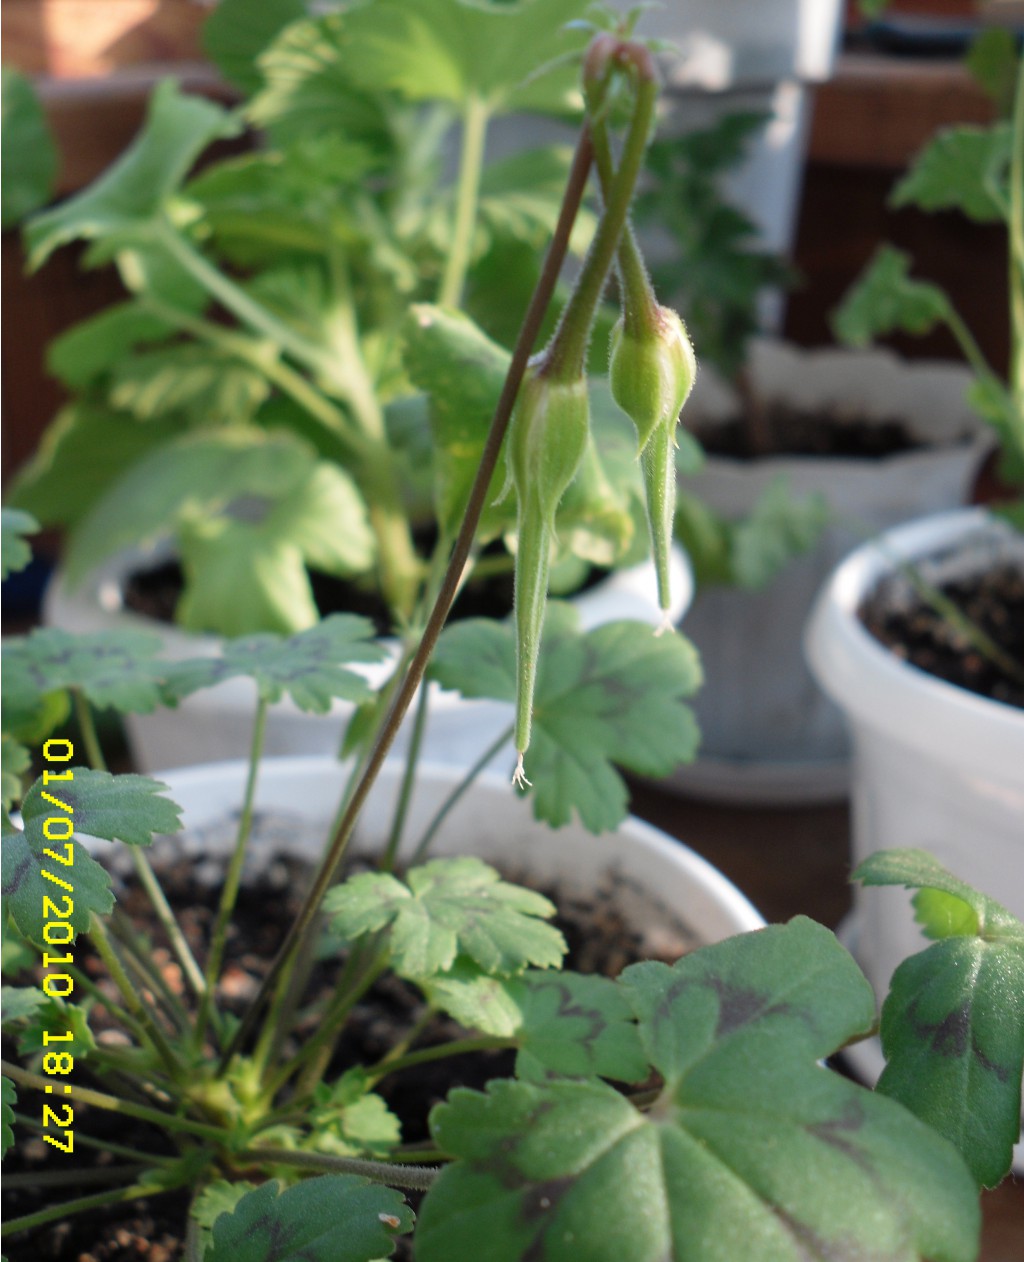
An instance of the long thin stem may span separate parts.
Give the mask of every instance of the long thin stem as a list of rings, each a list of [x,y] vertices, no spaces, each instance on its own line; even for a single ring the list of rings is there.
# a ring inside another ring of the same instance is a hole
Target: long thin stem
[[[455,215],[450,246],[438,295],[438,304],[457,308],[461,303],[465,279],[471,256],[488,123],[490,112],[485,101],[473,94],[467,102],[462,121],[462,140]]]
[[[633,111],[620,162],[607,196],[605,208],[576,284],[545,354],[545,369],[553,379],[572,380],[582,375],[593,317],[616,255],[649,137],[657,96],[658,86],[653,61],[645,49],[630,44],[624,48],[635,71],[636,92]]]
[[[185,1184],[190,1176],[183,1174],[180,1180],[172,1183],[150,1180],[107,1192],[99,1193],[54,1205],[29,1215],[6,1221],[0,1229],[0,1235],[9,1235],[33,1229],[52,1221],[66,1219],[90,1209],[139,1199],[171,1191]]]
[[[227,1134],[223,1129],[164,1111],[150,1108],[76,1084],[73,1089],[72,1098],[84,1104],[152,1123],[163,1130],[193,1135],[219,1143],[227,1139]],[[2,1072],[17,1083],[45,1092],[47,1086],[53,1086],[48,1079],[5,1061],[0,1061]]]
[[[256,1146],[238,1153],[238,1160],[263,1164],[284,1164],[299,1168],[360,1175],[385,1185],[416,1190],[429,1190],[441,1172],[438,1168],[427,1168],[355,1158],[340,1157],[327,1154]]]
[[[435,836],[450,812],[461,798],[468,790],[478,775],[507,743],[512,739],[514,728],[510,725],[500,735],[483,753],[469,769],[439,807],[424,832],[409,861],[409,866],[413,866],[423,861]]]
[[[218,302],[245,325],[278,345],[300,363],[313,371],[329,377],[336,370],[325,349],[314,346],[284,323],[216,267],[168,222],[158,226],[158,241],[186,271],[195,280]]]
[[[228,927],[236,902],[252,827],[256,786],[265,738],[269,704],[261,697],[258,702],[252,732],[246,784],[235,844],[222,887],[217,914],[212,932],[205,974],[206,989],[197,1024],[197,1045],[201,1047],[210,1015],[226,945]]]
[[[1016,440],[1020,449],[1020,454],[1024,455],[1024,57],[1019,64],[1014,104],[1010,180],[1009,257],[1011,320],[1011,343],[1010,386],[1018,417]]]
[[[189,1018],[183,1006],[162,975],[158,964],[153,958],[152,953],[136,932],[130,918],[120,908],[115,907],[110,923],[110,931],[121,945],[125,953],[125,963],[136,975],[143,985],[149,988],[159,1000],[165,1013],[181,1034],[189,1028]]]
[[[169,1155],[155,1154],[97,1138],[75,1131],[75,1147],[83,1146],[107,1153],[113,1156],[121,1156],[127,1158],[134,1164],[140,1164],[147,1168],[162,1165],[174,1165],[179,1158]],[[15,1112],[14,1120],[20,1125],[39,1133],[45,1129],[40,1120]]]
[[[460,529],[438,597],[419,646],[394,701],[383,728],[332,841],[329,852],[312,887],[260,989],[221,1061],[225,1064],[247,1038],[280,973],[308,931],[320,903],[345,852],[355,824],[419,685],[462,577],[519,387],[567,251],[570,233],[582,199],[592,159],[589,131],[584,130],[579,140],[554,236],[516,343]]]
[[[164,1062],[173,1078],[180,1073],[181,1065],[152,1014],[129,978],[109,939],[103,921],[94,917],[89,930],[90,939],[118,989],[128,1009],[142,1028],[143,1034]]]
[[[518,1045],[516,1039],[497,1036],[481,1036],[455,1040],[410,1052],[403,1056],[384,1062],[371,1071],[371,1082],[375,1083],[394,1073],[453,1056],[472,1053],[513,1048]]]
[[[429,709],[429,684],[424,682],[419,692],[404,770],[389,837],[379,864],[381,871],[389,872],[393,870],[401,843],[416,776],[418,762]]]

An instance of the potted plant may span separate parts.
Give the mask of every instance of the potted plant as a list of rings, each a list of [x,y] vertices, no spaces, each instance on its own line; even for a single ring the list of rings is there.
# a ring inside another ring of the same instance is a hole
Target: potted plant
[[[370,608],[402,651],[417,638],[457,522],[460,502],[510,355],[486,330],[514,331],[545,236],[554,224],[569,151],[555,147],[484,163],[489,124],[512,109],[559,115],[578,110],[578,93],[565,60],[586,36],[565,23],[584,13],[583,0],[482,11],[460,27],[464,7],[452,0],[429,9],[399,0],[302,16],[302,6],[272,5],[265,26],[251,27],[248,1],[226,0],[209,18],[204,37],[209,54],[246,100],[231,110],[162,82],[153,95],[146,125],[129,150],[88,189],[31,220],[26,237],[33,267],[71,240],[87,242],[87,265],[114,264],[128,296],[56,340],[49,365],[73,395],[10,494],[11,503],[69,531],[63,569],[47,602],[55,624],[82,628],[165,603],[183,630],[226,635],[302,629],[319,617],[309,571],[347,609]],[[645,557],[641,478],[630,454],[629,424],[598,384],[585,471],[559,510],[554,586],[570,594],[601,568],[629,571]],[[245,712],[224,688],[196,717],[186,741],[143,718],[132,722],[140,764],[150,767],[245,752]],[[465,585],[510,602],[516,518],[508,500],[485,514]],[[271,742],[277,749],[336,749],[342,722],[294,735],[302,716],[287,710],[272,720]],[[137,551],[169,538],[180,573],[169,594],[141,579],[126,593],[126,570],[148,566]],[[632,574],[620,584],[619,616],[661,616]],[[248,124],[264,137],[262,147],[194,164]],[[455,120],[461,146],[451,181],[439,175]],[[593,214],[582,213],[571,242],[579,253],[593,228]],[[194,640],[172,635],[169,654],[199,652]],[[444,71],[435,52],[448,39],[458,47]],[[682,615],[685,578],[677,558],[676,615]],[[481,48],[519,48],[515,57],[480,56]]]
[[[1024,168],[1024,79],[1018,54],[1011,43],[993,64],[1017,87],[1013,115],[986,128],[960,128],[940,133],[916,160],[895,196],[929,209],[956,208],[976,217],[1003,218],[1007,226],[1012,345],[1009,378],[1005,381],[983,360],[945,292],[910,275],[908,258],[884,247],[843,305],[839,322],[849,335],[864,339],[897,328],[919,333],[941,321],[955,332],[975,373],[971,398],[998,434],[1004,503],[917,520],[862,546],[837,568],[820,596],[807,632],[808,659],[822,685],[843,709],[854,740],[853,843],[855,856],[883,845],[923,844],[970,880],[985,881],[998,867],[1002,901],[1018,915],[1024,908],[1024,886],[1019,877],[1019,809],[1024,800],[1024,715],[1021,711],[1024,651],[1018,614],[1024,553],[1018,488],[1024,476],[1024,333],[1021,181]],[[858,957],[879,989],[920,937],[900,909],[858,898],[849,932]]]
[[[161,1140],[102,1141],[121,1166],[100,1165],[99,1191],[4,1222],[13,1238],[80,1209],[184,1190],[189,1203],[185,1247],[189,1259],[313,1257],[324,1262],[367,1262],[389,1255],[414,1222],[406,1196],[420,1193],[413,1244],[420,1262],[564,1256],[609,1259],[791,1257],[812,1248],[970,1261],[978,1238],[977,1188],[1002,1178],[1017,1131],[1023,1021],[1006,994],[1021,994],[1024,926],[921,855],[876,857],[864,878],[929,887],[922,911],[939,938],[883,1016],[893,1083],[874,1094],[831,1073],[820,1059],[876,1026],[872,989],[830,933],[804,918],[734,938],[668,963],[638,962],[615,980],[551,973],[562,952],[545,897],[511,884],[471,855],[404,862],[402,839],[416,759],[399,767],[384,846],[369,871],[346,867],[389,748],[426,668],[468,693],[515,697],[516,780],[540,816],[558,824],[574,809],[588,826],[604,830],[625,808],[613,761],[648,769],[683,756],[695,737],[681,699],[695,684],[696,659],[680,637],[622,623],[581,634],[564,605],[544,612],[553,512],[586,448],[585,346],[605,275],[618,249],[624,310],[611,379],[638,426],[656,554],[665,557],[675,480],[670,448],[692,364],[678,320],[655,303],[624,222],[655,100],[654,61],[642,43],[601,33],[583,60],[589,123],[576,154],[557,241],[563,241],[594,155],[606,207],[560,326],[537,358],[528,355],[560,261],[557,247],[547,258],[427,630],[386,710],[366,698],[376,728],[345,789],[314,872],[274,959],[249,992],[223,962],[256,808],[261,739],[268,705],[285,688],[310,709],[369,688],[350,666],[377,653],[366,622],[341,614],[286,640],[272,635],[235,641],[220,658],[159,662],[125,636],[74,639],[50,627],[7,646],[5,716],[23,734],[45,735],[69,692],[80,722],[75,735],[44,740],[41,776],[21,796],[21,830],[4,815],[3,877],[8,960],[30,980],[6,996],[5,1015],[32,1067],[5,1061],[4,1124],[34,1091],[42,1092],[42,1135],[67,1156],[85,1145],[78,1110],[152,1124]],[[201,964],[163,899],[144,852],[154,833],[175,832],[179,811],[156,781],[75,765],[76,741],[99,763],[89,702],[138,709],[184,696],[231,671],[252,676],[259,696],[247,773],[235,840]],[[440,632],[491,485],[505,426],[520,535],[514,626],[467,621]],[[516,1052],[514,1071],[477,1090],[457,1086],[431,1113],[425,1143],[404,1141],[379,1084],[453,1055],[500,1047]],[[386,971],[411,982],[426,1008],[447,1011],[471,1032],[427,1047],[416,1014],[391,1046],[361,1058],[342,1042],[372,981]],[[77,835],[123,842],[178,968],[167,970],[127,917],[113,915],[109,877]],[[979,1079],[979,1091],[948,1091],[952,1057],[913,1018],[922,983],[935,1015],[960,1011],[965,960],[982,963],[970,995],[972,1037],[956,1050],[956,1072]],[[629,125],[616,157],[607,135],[611,93],[629,104]],[[87,1018],[102,1005],[117,1022],[116,1036],[92,1037]],[[85,937],[108,972],[105,984],[80,967]],[[5,769],[23,772],[28,751],[6,740]],[[293,804],[297,779],[275,792]],[[256,927],[275,899],[263,894]]]

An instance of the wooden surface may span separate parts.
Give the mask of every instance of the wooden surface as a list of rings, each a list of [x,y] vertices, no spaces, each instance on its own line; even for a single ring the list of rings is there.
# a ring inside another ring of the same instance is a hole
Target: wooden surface
[[[715,865],[741,889],[769,921],[784,921],[797,914],[807,914],[834,930],[850,906],[849,873],[849,816],[845,803],[799,808],[743,808],[718,805],[681,798],[654,784],[633,783],[633,812],[684,842]],[[1009,1179],[982,1197],[983,1233],[979,1262],[1022,1262],[1024,1258],[1024,1180]]]

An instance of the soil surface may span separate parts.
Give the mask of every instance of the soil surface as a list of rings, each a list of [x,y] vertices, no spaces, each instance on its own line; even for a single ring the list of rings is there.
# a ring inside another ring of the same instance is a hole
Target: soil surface
[[[914,593],[908,594],[898,579],[879,585],[858,612],[863,623],[872,634],[898,656],[925,671],[955,685],[1015,707],[1024,708],[1024,683],[988,657],[952,622]],[[981,576],[941,583],[940,591],[1013,660],[1024,674],[1024,570],[1010,563],[1004,563]]]
[[[923,448],[927,445],[910,432],[902,421],[896,418],[878,420],[825,414],[815,410],[799,411],[785,404],[769,403],[759,417],[763,430],[763,444],[756,448],[751,441],[751,426],[747,418],[738,416],[718,424],[702,426],[696,430],[696,436],[709,454],[744,460],[761,458],[766,455],[863,458],[880,459]]]
[[[177,1262],[185,1254],[181,1231],[188,1207],[188,1194],[177,1192],[120,1207],[98,1209],[4,1242],[8,1262]],[[109,1186],[103,1182],[89,1183],[97,1170],[125,1161],[80,1142],[86,1134],[155,1154],[172,1152],[156,1128],[79,1105],[75,1111],[76,1151],[66,1157],[20,1126],[15,1127],[15,1145],[4,1160],[5,1175],[45,1175],[73,1167],[81,1176],[72,1186],[12,1188],[4,1178],[3,1214],[5,1220]],[[307,869],[290,857],[277,857],[258,880],[242,887],[225,958],[222,1008],[239,1016],[259,985],[301,901]],[[545,891],[560,908],[555,921],[569,944],[566,968],[615,976],[627,964],[652,956],[616,910],[611,882],[591,904],[565,899],[554,890]],[[428,1111],[457,1084],[482,1089],[490,1078],[512,1074],[514,1052],[500,1051],[452,1058],[385,1079],[379,1091],[402,1122],[405,1144],[426,1139]],[[354,1063],[376,1060],[407,1031],[423,1007],[415,987],[386,975],[354,1012],[327,1077],[334,1078]],[[181,857],[173,843],[166,844],[173,860],[157,863],[160,880],[194,952],[203,960],[220,893],[194,861]],[[153,932],[148,901],[128,879],[118,893],[118,904],[144,932]],[[419,1049],[466,1033],[448,1017],[439,1017],[415,1041]],[[154,937],[153,955],[170,987],[182,993],[181,975],[164,940]],[[83,937],[76,962],[110,995],[116,994]],[[99,1043],[122,1044],[125,1038],[99,1006],[90,1022]],[[338,965],[317,965],[306,994],[328,993]],[[397,1262],[408,1262],[413,1256],[409,1239],[403,1239],[394,1256]],[[293,1044],[297,1049],[317,1025],[312,1016]],[[36,1102],[27,1091],[20,1111],[33,1115]],[[680,938],[663,956],[675,959],[685,945]],[[20,1059],[6,1037],[4,1057]],[[86,1085],[85,1063],[72,1079]],[[418,1194],[406,1194],[414,1208]]]

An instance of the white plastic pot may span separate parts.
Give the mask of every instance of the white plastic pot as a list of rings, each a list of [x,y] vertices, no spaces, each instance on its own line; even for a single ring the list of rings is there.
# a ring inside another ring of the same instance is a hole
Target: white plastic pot
[[[764,339],[754,344],[750,364],[752,386],[765,403],[776,401],[849,419],[901,420],[927,447],[879,459],[779,456],[750,461],[711,456],[703,470],[680,484],[727,519],[745,516],[772,481],[784,476],[794,497],[823,494],[834,518],[811,551],[792,560],[763,590],[713,587],[697,592],[685,629],[701,654],[706,681],[694,704],[703,736],[699,760],[675,773],[672,783],[688,794],[718,800],[754,803],[825,801],[843,796],[847,788],[849,745],[839,711],[817,686],[803,658],[802,635],[814,598],[836,564],[865,537],[912,518],[963,505],[990,438],[963,398],[971,375],[956,363],[903,362],[887,351],[804,350]],[[726,420],[737,413],[738,403],[729,389],[707,369],[702,371],[684,416],[692,426]]]
[[[981,510],[963,510],[910,523],[857,550],[836,570],[816,605],[806,635],[810,665],[825,690],[841,706],[853,738],[852,795],[852,859],[854,866],[879,849],[910,846],[926,850],[960,877],[1024,919],[1024,711],[965,691],[906,663],[871,636],[856,614],[862,602],[898,559],[912,561],[931,582],[948,573],[976,572],[999,558],[1012,558],[1024,568],[1024,537]],[[913,920],[908,894],[900,889],[855,888],[854,910],[844,932],[861,966],[881,996],[898,962],[927,944]]]
[[[593,835],[575,823],[555,831],[533,819],[531,799],[518,796],[506,778],[482,773],[450,813],[435,840],[431,856],[472,854],[500,867],[513,880],[520,873],[540,885],[555,887],[569,897],[593,897],[599,892],[613,890],[617,909],[643,940],[642,949],[657,954],[677,943],[687,949],[762,927],[765,922],[745,897],[720,873],[689,848],[639,820],[628,818],[616,832]],[[268,859],[283,843],[313,860],[320,855],[345,782],[346,767],[328,758],[265,759],[257,790],[252,862]],[[209,766],[172,769],[157,776],[167,784],[169,796],[183,808],[187,850],[201,858],[227,852],[233,843],[246,772],[244,762],[230,762]],[[356,852],[378,853],[388,835],[402,771],[400,762],[387,762],[366,803],[354,841]],[[404,854],[410,854],[428,822],[462,777],[456,768],[426,764],[420,766],[404,833]]]
[[[881,848],[912,847],[928,851],[958,876],[1024,918],[1024,711],[957,688],[904,662],[870,635],[856,614],[864,599],[899,560],[913,562],[930,581],[974,571],[998,558],[1013,558],[1024,568],[1024,537],[979,510],[962,510],[909,523],[858,549],[837,569],[818,599],[807,629],[806,648],[810,664],[822,686],[841,707],[853,737],[852,794],[852,866]],[[854,886],[854,908],[838,932],[882,998],[900,961],[929,944],[913,920],[909,893],[903,889]],[[873,1084],[885,1065],[878,1039],[850,1046],[843,1054],[860,1077]],[[1014,1170],[1024,1174],[1024,1142],[1015,1147]]]
[[[162,709],[151,715],[126,715],[126,727],[134,763],[142,771],[243,757],[248,754],[256,701],[254,688],[250,680],[237,678],[190,696],[176,709]],[[68,631],[85,632],[131,628],[159,633],[163,641],[163,656],[175,659],[218,654],[219,642],[215,637],[194,634],[138,615],[123,604],[125,578],[133,569],[153,562],[154,555],[135,551],[118,554],[71,591],[62,573],[57,573],[45,597],[45,622]],[[514,720],[510,704],[485,700],[468,700],[431,684],[430,707],[423,749],[430,760],[469,766]],[[603,582],[572,599],[585,629],[618,619],[634,619],[656,625],[660,620],[653,567],[647,564],[610,574]],[[336,754],[352,710],[351,703],[336,702],[329,717],[304,714],[287,699],[271,708],[265,739],[266,755]],[[692,595],[692,578],[683,552],[675,550],[672,572],[673,622],[681,621]],[[355,667],[376,687],[382,684],[394,666],[393,659],[380,665]],[[410,725],[408,720],[395,745],[396,753],[404,749]]]

